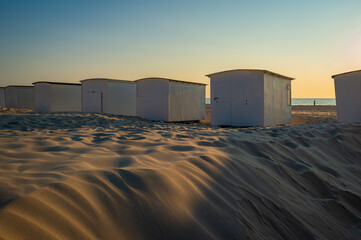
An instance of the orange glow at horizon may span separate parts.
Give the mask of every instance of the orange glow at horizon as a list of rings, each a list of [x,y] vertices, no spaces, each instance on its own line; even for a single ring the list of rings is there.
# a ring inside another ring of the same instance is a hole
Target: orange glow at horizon
[[[15,85],[29,85],[33,82],[44,81],[77,82],[82,79],[99,77],[129,80],[155,76],[210,84],[206,74],[233,69],[263,69],[295,78],[292,84],[292,98],[335,98],[333,75],[361,69],[361,13],[361,1],[317,1],[235,1],[231,3],[226,1],[176,1],[91,1],[86,4],[76,1],[44,1],[35,5],[30,1],[20,0],[18,1],[3,1],[0,11],[0,22],[2,35],[0,41],[0,86]],[[205,96],[210,96],[208,84]]]

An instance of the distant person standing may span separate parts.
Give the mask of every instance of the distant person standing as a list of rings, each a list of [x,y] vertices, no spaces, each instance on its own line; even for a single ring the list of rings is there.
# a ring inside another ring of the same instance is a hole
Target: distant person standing
[[[316,104],[316,100],[314,100],[314,107]]]

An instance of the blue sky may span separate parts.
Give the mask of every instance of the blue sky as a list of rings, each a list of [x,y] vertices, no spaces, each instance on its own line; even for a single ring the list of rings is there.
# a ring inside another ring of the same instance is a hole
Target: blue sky
[[[257,68],[269,70],[297,78],[293,83],[294,97],[334,97],[332,74],[361,68],[361,1],[336,1],[332,0],[296,1],[277,0],[273,1],[222,1],[218,0],[170,1],[142,1],[50,0],[46,1],[0,0],[0,85],[19,84],[30,84],[35,81],[53,81],[76,82],[82,79],[92,77],[105,77],[131,80],[151,76],[156,76],[208,83],[208,79],[204,75],[209,73],[236,68]]]

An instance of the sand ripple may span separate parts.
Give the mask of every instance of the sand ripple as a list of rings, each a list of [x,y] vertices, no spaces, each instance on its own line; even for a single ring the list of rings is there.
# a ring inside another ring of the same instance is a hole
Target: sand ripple
[[[138,119],[95,114],[36,114],[25,112],[14,112],[0,115],[0,238],[9,239],[262,239],[361,239],[361,123],[350,124],[332,123],[271,128],[231,129],[218,129],[198,124],[167,124],[144,121]]]

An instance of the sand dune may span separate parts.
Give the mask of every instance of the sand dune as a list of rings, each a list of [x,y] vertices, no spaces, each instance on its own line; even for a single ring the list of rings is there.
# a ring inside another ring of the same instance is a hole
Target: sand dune
[[[216,128],[200,124],[168,124],[110,115],[76,113],[40,114],[10,110],[0,112],[0,238],[9,239],[327,239],[361,239],[361,123],[348,124],[332,123],[266,128]]]

